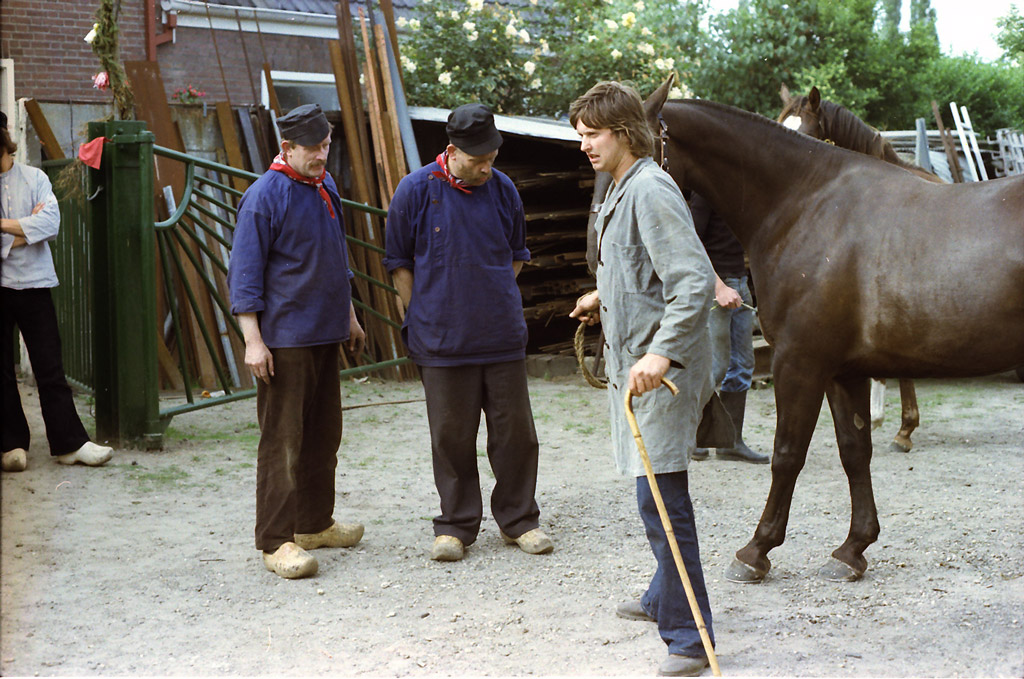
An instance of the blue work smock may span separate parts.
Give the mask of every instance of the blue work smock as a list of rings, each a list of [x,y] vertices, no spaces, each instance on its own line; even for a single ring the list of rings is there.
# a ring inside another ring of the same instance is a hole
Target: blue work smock
[[[324,182],[334,209],[334,218],[315,187],[295,181],[278,171],[267,171],[245,192],[239,204],[228,275],[232,314],[258,313],[263,342],[270,348],[301,347],[341,342],[349,338],[351,279],[340,198],[334,181],[328,173]]]
[[[418,365],[438,367],[493,363],[523,359],[528,336],[520,293],[513,268],[513,261],[528,261],[531,255],[526,247],[525,221],[521,199],[510,178],[496,169],[489,180],[465,194],[432,174],[441,168],[435,161],[402,179],[391,202],[387,216],[385,265],[389,272],[402,267],[413,272],[413,290],[401,332],[409,354]]]

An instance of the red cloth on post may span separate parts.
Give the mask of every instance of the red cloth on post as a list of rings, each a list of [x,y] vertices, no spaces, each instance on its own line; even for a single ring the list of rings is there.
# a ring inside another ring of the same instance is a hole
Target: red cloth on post
[[[101,166],[103,147],[106,137],[101,136],[80,145],[78,153],[78,158],[88,166],[98,170]]]

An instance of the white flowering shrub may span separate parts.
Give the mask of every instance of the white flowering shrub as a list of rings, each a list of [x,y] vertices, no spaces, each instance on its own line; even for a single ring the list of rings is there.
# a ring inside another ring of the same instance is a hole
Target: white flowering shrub
[[[550,0],[541,6],[534,0],[518,9],[479,0],[420,0],[410,20],[399,20],[402,60],[407,94],[410,104],[451,108],[472,101],[481,101],[498,113],[557,115],[566,112],[571,101],[599,80],[629,80],[644,97],[673,72],[677,73],[685,89],[674,91],[672,96],[690,96],[685,87],[700,38],[698,25],[705,5],[691,0]]]
[[[541,82],[535,74],[537,67],[534,56],[536,45],[530,28],[517,11],[480,0],[420,0],[413,19],[398,19],[404,81],[409,104],[452,108],[465,103],[480,102],[487,104],[497,113],[518,114],[530,112],[530,92],[541,88]]]
[[[629,81],[644,97],[659,85],[674,71],[682,88],[671,92],[673,97],[691,96],[686,87],[701,38],[699,23],[705,9],[704,3],[684,0],[555,0],[556,12],[548,18],[545,32],[552,53],[536,71],[549,85],[536,106],[552,114],[564,113],[573,99],[601,80]]]

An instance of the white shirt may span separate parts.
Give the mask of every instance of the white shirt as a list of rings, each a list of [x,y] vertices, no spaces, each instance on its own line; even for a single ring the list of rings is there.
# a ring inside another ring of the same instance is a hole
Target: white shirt
[[[58,204],[47,175],[40,169],[15,162],[11,169],[0,174],[0,217],[18,220],[25,235],[26,245],[12,249],[14,236],[4,232],[0,241],[0,286],[11,289],[53,288],[59,284],[48,242],[56,238],[60,224],[60,214]],[[40,202],[45,204],[39,213],[32,215],[32,209]]]

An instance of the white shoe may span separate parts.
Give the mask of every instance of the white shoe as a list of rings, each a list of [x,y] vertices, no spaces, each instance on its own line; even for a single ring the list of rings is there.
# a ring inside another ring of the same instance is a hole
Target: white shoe
[[[56,461],[61,464],[68,465],[72,465],[78,463],[90,466],[101,466],[111,459],[113,451],[111,447],[97,445],[90,441],[86,441],[77,451],[56,457]]]
[[[15,448],[2,454],[2,463],[0,463],[3,471],[17,472],[24,471],[27,466],[27,450],[20,448]]]

